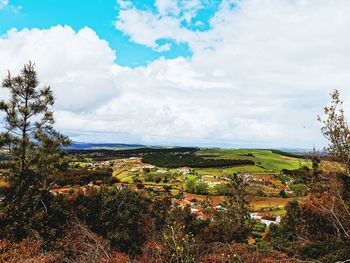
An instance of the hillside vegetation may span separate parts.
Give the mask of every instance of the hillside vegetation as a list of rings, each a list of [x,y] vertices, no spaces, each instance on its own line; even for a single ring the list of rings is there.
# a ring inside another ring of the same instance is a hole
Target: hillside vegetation
[[[244,159],[243,157],[238,159],[230,159],[208,158],[204,158],[201,156],[191,152],[186,154],[180,153],[162,153],[150,154],[143,157],[143,161],[160,167],[172,168],[183,167],[185,166],[193,168],[199,168],[220,167],[238,166],[245,165],[255,165],[254,161]]]
[[[306,165],[310,165],[310,162],[303,158],[297,157],[286,156],[287,153],[281,152],[282,151],[277,152],[273,150],[247,149],[208,149],[197,151],[196,154],[207,159],[217,159],[234,160],[243,159],[253,161],[254,165],[235,167],[229,170],[230,173],[234,172],[243,173],[280,173],[283,169],[287,169],[291,170],[300,168],[302,166]]]

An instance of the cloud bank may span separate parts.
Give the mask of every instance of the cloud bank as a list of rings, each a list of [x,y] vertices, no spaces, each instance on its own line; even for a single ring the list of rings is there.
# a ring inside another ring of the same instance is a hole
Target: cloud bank
[[[161,52],[171,48],[171,41],[188,44],[193,54],[191,58],[158,59],[143,67],[131,68],[118,65],[118,50],[114,50],[90,28],[84,28],[76,32],[68,26],[56,26],[45,30],[37,29],[13,30],[0,38],[0,74],[4,75],[6,69],[16,70],[29,59],[36,63],[42,83],[51,85],[57,97],[56,114],[59,128],[68,133],[76,140],[127,142],[153,144],[262,147],[304,147],[309,148],[323,144],[316,118],[328,100],[329,91],[336,88],[341,91],[346,105],[350,98],[350,37],[348,33],[350,28],[350,2],[346,0],[268,0],[222,1],[216,13],[210,20],[208,29],[200,31],[191,27],[198,13],[206,3],[202,0],[191,6],[183,6],[187,1],[177,1],[156,0],[155,7],[158,12],[137,9],[131,2],[119,1],[123,6],[115,22],[116,28],[128,36],[131,41]]]

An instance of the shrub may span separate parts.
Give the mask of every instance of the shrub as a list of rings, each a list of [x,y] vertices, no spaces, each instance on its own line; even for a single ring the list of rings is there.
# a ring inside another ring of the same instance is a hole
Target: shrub
[[[117,189],[97,191],[93,191],[87,195],[81,195],[71,204],[76,216],[90,228],[94,232],[110,241],[112,246],[119,251],[133,254],[139,252],[142,245],[145,240],[145,234],[142,230],[143,224],[141,224],[141,220],[146,213],[149,205],[149,201],[141,196],[136,192],[132,191],[127,188],[123,188],[121,189]]]
[[[279,193],[279,196],[283,198],[287,198],[287,194],[286,194],[285,190],[281,190]]]
[[[306,195],[308,191],[308,187],[304,184],[294,184],[291,188],[294,193],[298,196],[304,196]]]
[[[257,231],[252,231],[252,236],[255,238],[262,238],[262,233]]]

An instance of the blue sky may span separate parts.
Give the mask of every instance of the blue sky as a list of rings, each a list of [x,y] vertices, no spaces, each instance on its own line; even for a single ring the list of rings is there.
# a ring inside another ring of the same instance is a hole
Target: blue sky
[[[79,1],[63,0],[59,1],[51,0],[11,0],[10,4],[13,8],[7,7],[0,14],[0,34],[4,34],[9,30],[13,28],[20,30],[26,28],[34,28],[47,29],[58,24],[63,25],[68,25],[76,31],[86,26],[94,30],[100,38],[107,40],[111,48],[118,51],[116,62],[121,65],[134,67],[144,65],[161,57],[169,59],[181,56],[190,57],[192,53],[186,43],[176,43],[175,41],[163,39],[157,40],[161,43],[168,42],[172,44],[172,48],[168,51],[162,52],[155,51],[148,47],[129,41],[129,37],[119,30],[115,28],[114,23],[120,9],[120,5],[114,0],[97,0]],[[216,12],[221,1],[215,0],[207,3],[196,15],[193,19],[193,25],[183,24],[183,26],[195,30],[205,31],[209,29],[209,20]],[[145,10],[150,11],[157,15],[158,12],[154,0],[147,0],[145,1],[132,1],[134,7],[140,10]],[[193,26],[198,21],[202,22],[200,26]],[[14,8],[18,9],[14,13]]]
[[[58,129],[76,141],[135,143],[158,145],[186,145],[240,147],[281,147],[304,148],[320,147],[326,144],[320,132],[320,125],[316,120],[329,100],[329,93],[335,88],[340,90],[348,114],[350,105],[345,102],[350,101],[350,34],[350,1],[346,0],[154,0],[141,1],[117,0],[74,1],[30,0],[0,0],[0,76],[4,76],[8,69],[15,74],[28,59],[34,61],[42,84],[51,86],[56,96],[55,113]],[[0,89],[0,98],[7,95]]]

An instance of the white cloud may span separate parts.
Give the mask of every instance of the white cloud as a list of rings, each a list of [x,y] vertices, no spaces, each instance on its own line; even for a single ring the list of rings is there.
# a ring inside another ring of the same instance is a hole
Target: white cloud
[[[186,1],[182,0],[177,1],[171,0],[155,0],[155,6],[158,12],[157,14],[149,10],[137,10],[129,1],[127,5],[118,3],[124,8],[119,12],[117,21],[115,23],[115,27],[130,36],[131,40],[137,43],[153,48],[153,50],[160,52],[168,51],[170,48],[170,43],[168,43],[161,45],[157,43],[157,40],[163,39],[168,40],[173,40],[178,43],[183,43],[192,42],[198,39],[200,33],[191,31],[183,25],[184,21],[188,25],[192,25],[192,20],[200,9],[203,8],[203,4],[201,0]],[[194,25],[199,25],[197,21]]]
[[[7,6],[9,4],[9,0],[0,0],[0,10]]]
[[[156,6],[158,10],[161,15],[169,15],[167,14],[178,16],[180,12],[180,10],[177,1],[171,0],[156,0],[155,2],[155,6]]]
[[[328,93],[335,88],[341,89],[345,97],[349,96],[350,77],[348,73],[350,69],[350,38],[347,33],[350,27],[350,3],[346,1],[330,1],[272,0],[266,1],[248,0],[246,1],[223,1],[218,11],[210,21],[211,29],[205,32],[193,32],[181,26],[179,19],[165,15],[161,16],[133,8],[122,14],[117,22],[123,24],[122,31],[130,36],[133,41],[155,48],[157,40],[165,38],[188,43],[193,52],[193,57],[181,66],[169,65],[169,71],[178,71],[176,79],[181,79],[182,74],[190,76],[179,85],[186,94],[176,93],[179,98],[173,101],[181,101],[181,106],[172,105],[170,109],[183,119],[186,117],[188,127],[196,127],[197,131],[189,129],[193,135],[206,130],[206,135],[211,134],[212,139],[239,140],[246,138],[260,142],[275,142],[279,145],[301,145],[310,147],[321,142],[316,116],[322,112],[322,107],[328,100]],[[206,102],[198,100],[199,94],[191,95],[191,90],[216,90]],[[200,109],[213,117],[212,123],[205,128],[209,118],[198,114],[195,109]],[[164,81],[164,66],[158,69],[159,78],[154,82]],[[210,106],[214,100],[219,102],[216,107]],[[190,111],[184,104],[195,105]],[[153,63],[147,67],[155,69],[157,63]],[[206,123],[198,123],[198,120],[206,120]],[[183,115],[178,112],[186,108]],[[167,83],[172,83],[168,75]],[[232,8],[232,4],[236,4],[237,8]]]
[[[76,32],[71,28],[67,26],[57,26],[46,30],[32,29],[25,29],[21,31],[13,30],[9,31],[4,37],[0,38],[0,72],[3,77],[7,69],[15,72],[30,60],[34,61],[40,74],[40,79],[42,83],[51,85],[57,98],[56,105],[58,109],[76,111],[91,111],[105,102],[110,98],[116,96],[118,92],[111,70],[114,64],[115,54],[106,41],[99,39],[95,32],[88,28],[84,28]]]
[[[131,40],[135,42],[152,48],[159,51],[166,51],[162,47],[162,45],[157,44],[157,40],[162,39],[174,39],[177,43],[185,42],[195,33],[191,31],[181,27],[181,20],[171,16],[167,16],[155,15],[150,11],[138,10],[133,7],[132,8],[120,11],[119,14],[118,19],[115,24],[118,29],[122,31],[126,34],[130,36]]]
[[[107,140],[156,144],[190,144],[235,145],[270,147],[278,146],[301,147],[311,147],[322,142],[316,117],[329,99],[328,93],[335,88],[340,89],[350,109],[350,37],[347,33],[350,27],[350,2],[346,0],[333,1],[329,0],[247,0],[243,1],[224,1],[216,14],[210,21],[211,29],[205,32],[193,32],[181,26],[179,15],[156,14],[127,7],[119,13],[118,27],[134,41],[155,49],[160,48],[156,41],[163,38],[188,43],[193,51],[193,58],[159,59],[144,67],[132,68],[122,67],[114,63],[115,55],[106,42],[98,38],[91,29],[86,28],[76,32],[68,27],[54,27],[48,30],[34,30],[12,31],[0,40],[0,69],[3,75],[6,68],[17,69],[30,58],[37,63],[42,83],[52,85],[57,96],[57,112],[58,126],[73,135],[73,139],[103,141]],[[238,4],[237,8],[231,9],[232,2]]]
[[[132,3],[130,1],[126,0],[117,0],[117,3],[121,9],[125,9],[130,8],[132,7]]]

